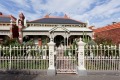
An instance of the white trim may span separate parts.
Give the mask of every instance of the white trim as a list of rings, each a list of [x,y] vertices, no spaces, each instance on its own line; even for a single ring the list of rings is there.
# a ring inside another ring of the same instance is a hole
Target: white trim
[[[24,20],[24,26],[27,27],[26,22],[26,17]]]
[[[48,27],[40,26],[42,27],[37,26],[39,27],[28,27],[23,29],[23,31],[47,31],[52,32],[50,31],[54,31],[59,27]],[[88,28],[74,27],[61,27],[61,30],[62,28],[64,32],[65,31],[72,32],[70,31],[74,32],[78,32],[81,31],[79,32],[84,31],[88,31],[92,32],[93,31]],[[64,29],[65,29],[66,30],[64,30]]]
[[[19,35],[21,35],[21,32],[19,32]]]
[[[64,31],[71,32],[69,30],[61,25],[56,26],[58,27],[54,27],[48,32],[51,32],[57,30],[59,28],[60,28]]]

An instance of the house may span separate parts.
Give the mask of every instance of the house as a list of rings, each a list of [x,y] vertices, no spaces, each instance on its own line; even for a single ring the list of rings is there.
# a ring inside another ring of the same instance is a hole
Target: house
[[[120,44],[120,22],[113,22],[111,25],[107,25],[107,26],[95,29],[93,29],[94,33],[94,38],[96,39],[98,38],[101,39],[99,38],[110,41],[112,44]]]
[[[15,21],[16,23],[16,18],[14,16],[10,15],[5,15],[1,13],[3,12],[0,12],[0,41],[6,40],[5,39],[6,37],[13,38],[14,38],[18,36],[17,31],[15,31],[17,27],[16,28],[16,24]],[[12,25],[11,23],[12,21]]]
[[[1,39],[4,39],[4,36],[7,36],[11,38],[18,38],[20,42],[21,43],[26,42],[32,39],[33,40],[35,44],[40,45],[44,45],[49,42],[50,38],[51,39],[56,43],[56,46],[59,46],[60,44],[67,45],[71,45],[75,39],[80,38],[80,37],[84,39],[85,38],[91,39],[92,37],[92,33],[93,31],[87,27],[87,23],[86,23],[72,19],[66,15],[66,14],[62,17],[51,16],[47,14],[42,18],[30,21],[26,21],[26,19],[23,13],[20,13],[18,18],[17,19],[11,15],[6,18],[1,12],[0,19],[0,31]]]

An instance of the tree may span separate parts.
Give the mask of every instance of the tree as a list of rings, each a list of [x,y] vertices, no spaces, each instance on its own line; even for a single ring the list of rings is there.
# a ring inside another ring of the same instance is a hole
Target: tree
[[[100,36],[96,36],[95,38],[95,42],[98,44],[111,45],[113,44],[112,39],[108,38],[109,37]]]

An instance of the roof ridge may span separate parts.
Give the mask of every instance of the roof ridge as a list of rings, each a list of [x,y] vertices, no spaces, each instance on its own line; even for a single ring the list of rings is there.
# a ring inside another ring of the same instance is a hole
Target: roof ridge
[[[66,19],[66,18],[63,17],[55,17],[55,16],[43,17],[43,18],[39,18],[39,19],[32,20],[28,22],[37,21],[37,20],[40,20],[45,18],[62,18],[63,19],[63,18]],[[67,18],[67,19],[69,19]]]
[[[30,22],[31,22],[35,21],[40,20],[45,18],[41,18],[37,19],[29,21]]]
[[[58,16],[49,16],[49,18],[60,18],[69,19],[67,18],[66,18]]]
[[[73,19],[69,18],[72,20],[82,23],[85,23],[74,19]]]
[[[109,25],[99,28],[98,28],[93,31],[97,32],[100,32],[109,30],[113,29],[120,28],[120,22],[116,23]]]
[[[0,17],[10,17],[12,15],[0,15]]]
[[[44,19],[59,19],[72,20],[78,22],[83,24],[84,23],[77,20],[69,18],[59,17],[48,17],[50,18],[42,17],[44,18],[40,18],[35,20],[28,21],[31,22],[36,21]]]

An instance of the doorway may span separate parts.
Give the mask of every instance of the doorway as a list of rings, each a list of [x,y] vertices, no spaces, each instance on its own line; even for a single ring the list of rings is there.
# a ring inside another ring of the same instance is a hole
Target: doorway
[[[54,39],[55,44],[56,42],[56,47],[59,47],[61,43],[62,44],[64,45],[64,37],[60,35],[57,35]]]

